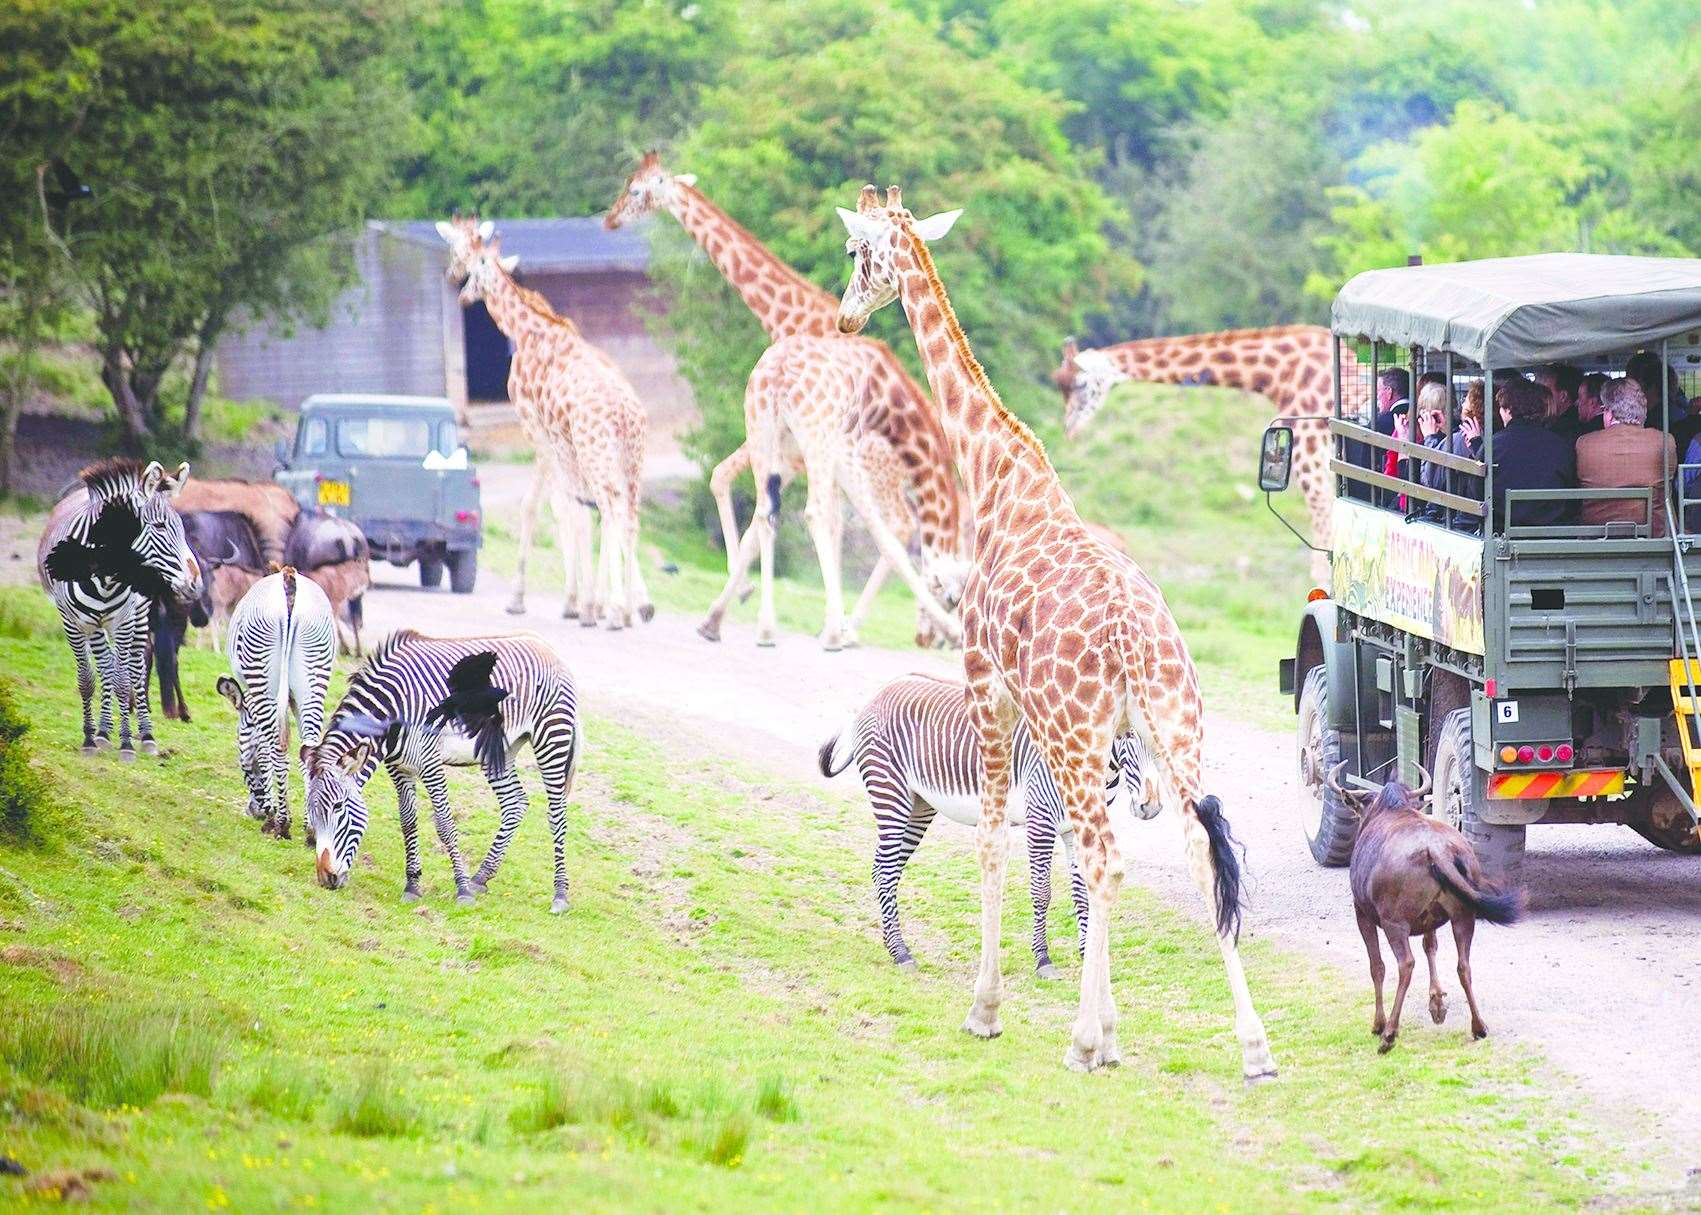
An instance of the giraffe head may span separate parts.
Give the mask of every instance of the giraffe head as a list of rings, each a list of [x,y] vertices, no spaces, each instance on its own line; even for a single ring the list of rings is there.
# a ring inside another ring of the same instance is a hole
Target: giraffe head
[[[1104,404],[1112,387],[1131,378],[1119,369],[1106,354],[1097,350],[1079,350],[1074,337],[1064,342],[1061,364],[1052,377],[1063,394],[1065,411],[1065,433],[1070,438],[1075,438]]]
[[[451,280],[463,280],[459,300],[464,305],[486,298],[502,279],[511,274],[519,262],[518,255],[503,257],[500,250],[500,238],[490,220],[479,223],[474,219],[457,217],[453,222],[437,224],[438,232],[450,246],[451,255],[447,274]]]
[[[604,227],[613,229],[642,218],[657,210],[670,208],[676,200],[680,188],[694,185],[696,178],[690,174],[673,175],[661,163],[658,153],[652,150],[645,154],[604,217]]]
[[[474,251],[494,235],[494,223],[488,220],[480,223],[475,216],[464,216],[457,213],[450,221],[438,221],[435,226],[439,236],[449,245],[450,257],[445,277],[454,282],[465,280]]]
[[[845,248],[853,264],[851,278],[842,297],[837,320],[838,330],[849,335],[860,332],[871,314],[896,299],[899,289],[898,267],[900,252],[907,252],[907,238],[912,234],[928,244],[945,236],[962,212],[958,209],[917,220],[902,205],[898,187],[889,188],[885,207],[881,207],[874,186],[863,186],[857,211],[836,208],[850,235]]]

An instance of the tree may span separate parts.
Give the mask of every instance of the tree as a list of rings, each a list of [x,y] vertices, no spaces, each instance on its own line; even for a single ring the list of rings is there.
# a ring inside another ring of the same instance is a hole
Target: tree
[[[54,217],[29,180],[21,198],[37,198],[33,222],[49,225],[61,272],[94,315],[101,369],[129,446],[138,446],[166,420],[161,385],[181,358],[196,362],[183,405],[190,440],[214,344],[242,310],[288,317],[320,314],[353,273],[347,256],[334,256],[323,242],[346,240],[384,190],[407,125],[406,102],[388,63],[400,9],[351,1],[190,0],[10,0],[0,11],[0,41],[11,49],[0,71],[0,124],[6,132],[3,162],[14,186],[33,176],[34,167],[59,157],[93,189],[93,198]],[[48,106],[37,102],[57,89],[64,95]]]
[[[1135,273],[1133,263],[1109,250],[1102,231],[1118,212],[1090,177],[1093,161],[1070,147],[1060,128],[1068,107],[1009,77],[998,59],[977,59],[940,39],[933,28],[909,14],[828,0],[811,5],[775,6],[754,50],[728,65],[723,81],[704,94],[699,128],[667,159],[677,170],[697,173],[701,186],[785,260],[835,296],[845,285],[845,234],[833,208],[851,205],[864,182],[905,185],[905,202],[920,214],[962,206],[965,217],[936,251],[941,273],[976,351],[1012,406],[1032,418],[1055,411],[1055,394],[1041,387],[1063,337]],[[708,464],[725,455],[741,438],[743,384],[766,343],[729,287],[675,235],[667,239],[655,268],[672,307],[664,323],[705,417],[692,449]],[[877,316],[871,327],[919,372],[913,341],[898,307]]]

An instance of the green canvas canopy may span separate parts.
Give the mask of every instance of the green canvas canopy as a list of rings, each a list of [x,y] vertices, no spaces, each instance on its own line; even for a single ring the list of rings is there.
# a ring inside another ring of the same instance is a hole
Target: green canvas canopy
[[[1701,327],[1701,260],[1561,253],[1365,271],[1351,279],[1333,301],[1332,328],[1337,335],[1454,353],[1485,367],[1509,368],[1564,361],[1633,348]]]

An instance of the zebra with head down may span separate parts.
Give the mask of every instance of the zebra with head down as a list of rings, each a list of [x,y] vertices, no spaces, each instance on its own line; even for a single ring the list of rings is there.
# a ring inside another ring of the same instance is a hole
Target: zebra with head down
[[[978,822],[982,770],[978,744],[969,720],[964,683],[915,673],[890,681],[818,751],[823,776],[834,777],[855,761],[876,820],[877,836],[872,880],[886,947],[897,965],[912,969],[916,964],[900,930],[896,892],[903,870],[937,813],[971,827]],[[1038,976],[1049,979],[1061,977],[1050,959],[1046,922],[1051,899],[1051,861],[1060,837],[1068,860],[1079,944],[1084,947],[1087,927],[1087,896],[1084,881],[1075,866],[1073,844],[1055,783],[1025,728],[1017,727],[1008,822],[1026,827],[1033,912],[1032,946]],[[1137,743],[1131,734],[1114,741],[1105,790],[1117,826],[1124,805],[1134,817],[1152,818],[1158,803],[1146,800]]]
[[[76,660],[83,715],[83,753],[110,745],[113,698],[118,704],[120,758],[134,759],[130,716],[135,715],[143,752],[155,754],[146,678],[149,602],[171,598],[189,603],[202,593],[202,573],[185,539],[182,522],[170,501],[190,474],[187,462],[169,477],[159,463],[116,458],[93,463],[79,472],[82,486],[55,505],[38,546],[38,576],[59,612],[65,635]],[[98,733],[91,710],[99,670],[101,705]]]
[[[345,886],[369,819],[361,789],[381,761],[395,785],[406,854],[405,900],[419,899],[421,870],[416,827],[416,785],[425,785],[438,834],[450,858],[458,901],[470,904],[494,877],[528,805],[515,763],[520,746],[529,742],[545,786],[554,852],[554,914],[566,911],[568,885],[565,867],[566,802],[576,767],[580,743],[576,689],[567,668],[542,639],[530,634],[458,639],[431,638],[406,629],[391,635],[352,679],[319,744],[301,748],[308,781],[307,823],[314,841],[317,879],[329,889]],[[501,819],[491,847],[477,871],[469,876],[459,848],[443,768],[477,763],[498,797]]]
[[[239,759],[249,792],[249,814],[262,821],[264,831],[289,839],[291,818],[288,800],[288,728],[292,708],[304,746],[318,745],[324,729],[324,702],[337,647],[334,615],[327,595],[314,583],[286,565],[253,585],[231,615],[228,651],[233,676],[220,676],[216,688],[237,710]]]

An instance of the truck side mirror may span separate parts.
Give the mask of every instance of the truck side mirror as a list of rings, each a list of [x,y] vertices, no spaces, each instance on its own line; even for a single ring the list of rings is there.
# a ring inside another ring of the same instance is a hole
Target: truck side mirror
[[[1282,492],[1290,483],[1293,451],[1293,431],[1284,426],[1269,426],[1262,436],[1258,478],[1259,488],[1266,493]]]

